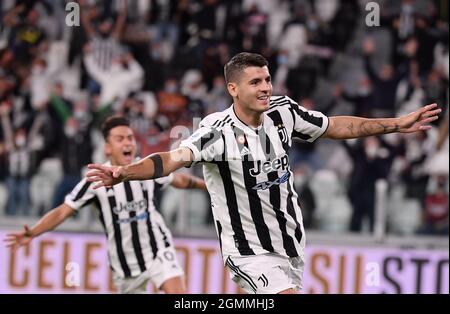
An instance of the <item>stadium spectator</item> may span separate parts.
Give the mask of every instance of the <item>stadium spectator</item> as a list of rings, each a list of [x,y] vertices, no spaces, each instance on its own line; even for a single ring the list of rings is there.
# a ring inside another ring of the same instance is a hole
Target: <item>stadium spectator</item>
[[[30,205],[30,194],[29,190],[30,182],[30,170],[31,156],[29,146],[27,142],[27,133],[25,129],[19,129],[14,133],[9,116],[10,107],[6,103],[2,103],[0,109],[0,115],[2,128],[5,139],[5,150],[8,155],[9,167],[8,175],[6,182],[9,195],[5,211],[7,215],[15,215],[19,214],[24,215],[29,215]]]
[[[95,6],[91,7],[88,4],[86,0],[80,0],[82,25],[86,32],[88,37],[88,42],[91,48],[92,59],[96,67],[103,71],[108,71],[112,65],[114,60],[118,58],[123,53],[120,40],[123,30],[126,24],[127,10],[127,0],[121,0],[120,3],[119,14],[115,22],[114,21],[112,16],[108,14],[108,10],[101,15],[100,8]],[[94,27],[93,17],[99,18],[98,24]]]
[[[64,136],[62,137],[63,143],[59,145],[61,152],[61,158],[63,170],[63,176],[56,189],[53,199],[52,207],[54,208],[63,203],[65,197],[77,184],[81,179],[81,172],[83,167],[91,161],[92,151],[90,136],[90,129],[84,129],[80,128],[80,122],[74,117],[67,119],[64,126]]]
[[[393,160],[399,152],[396,146],[389,143],[381,137],[367,137],[350,144],[345,141],[343,143],[347,150],[353,161],[353,169],[350,180],[348,189],[348,193],[353,209],[349,230],[353,232],[360,232],[362,231],[366,221],[368,221],[368,231],[372,232],[374,227],[375,217],[376,190],[375,189],[377,180],[384,179],[388,177]]]
[[[365,69],[371,81],[372,87],[372,99],[371,116],[376,117],[381,117],[394,116],[396,113],[395,102],[397,88],[400,81],[409,74],[410,64],[409,62],[402,64],[402,67],[396,71],[391,64],[384,64],[378,74],[371,63],[370,56],[375,52],[375,45],[374,41],[370,39],[365,39],[363,47],[365,55],[364,60]],[[417,43],[413,39],[409,44],[409,56],[412,56],[417,48]]]
[[[94,59],[94,55],[90,47],[86,47],[84,60],[88,73],[99,83],[101,88],[100,95],[100,102],[103,104],[111,103],[115,101],[119,98],[124,98],[131,92],[140,90],[143,84],[144,71],[138,62],[134,58],[131,53],[120,54],[119,57],[113,60],[109,68],[106,70],[98,66]]]

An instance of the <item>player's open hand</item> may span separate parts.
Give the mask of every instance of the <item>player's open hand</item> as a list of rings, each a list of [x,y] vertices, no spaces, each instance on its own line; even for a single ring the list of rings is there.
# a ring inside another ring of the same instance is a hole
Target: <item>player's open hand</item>
[[[399,132],[404,133],[411,133],[419,131],[425,131],[431,129],[430,123],[438,119],[439,114],[442,110],[438,106],[436,103],[429,105],[425,106],[409,114],[399,117]]]
[[[11,233],[7,234],[4,240],[4,243],[5,241],[7,247],[12,249],[14,253],[19,247],[28,245],[33,238],[28,226],[24,224],[24,230],[20,232]]]
[[[109,166],[97,164],[89,164],[87,168],[92,169],[86,175],[86,180],[89,182],[93,182],[97,183],[93,186],[94,190],[103,186],[108,188],[123,181],[124,177],[123,172],[124,172],[123,167],[119,166]]]

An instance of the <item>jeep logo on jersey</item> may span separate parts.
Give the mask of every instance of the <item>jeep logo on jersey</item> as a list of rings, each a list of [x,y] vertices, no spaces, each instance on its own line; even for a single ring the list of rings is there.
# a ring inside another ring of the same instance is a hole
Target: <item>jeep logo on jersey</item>
[[[250,174],[254,177],[258,176],[261,172],[265,173],[269,173],[274,171],[278,171],[280,169],[285,171],[288,167],[289,162],[287,153],[281,157],[274,159],[274,160],[262,162],[261,160],[256,161],[256,167],[250,170]]]
[[[113,208],[113,212],[116,214],[118,214],[123,211],[125,211],[129,212],[134,211],[145,210],[147,207],[147,201],[144,199],[143,199],[139,201],[132,201],[125,204],[120,203],[120,205]]]

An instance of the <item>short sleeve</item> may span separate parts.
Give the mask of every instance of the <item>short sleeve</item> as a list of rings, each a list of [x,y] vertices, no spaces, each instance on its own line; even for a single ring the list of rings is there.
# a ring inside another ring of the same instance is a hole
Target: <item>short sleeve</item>
[[[92,188],[93,183],[85,181],[87,180],[83,178],[75,187],[65,198],[64,203],[76,210],[78,210],[92,202],[97,198],[96,194]]]
[[[222,136],[222,132],[216,128],[209,126],[205,126],[200,123],[200,128],[193,134],[185,140],[181,142],[180,147],[185,147],[189,148],[192,152],[194,157],[194,161],[192,165],[196,163],[203,162],[212,162],[222,155],[224,150],[224,142]]]
[[[296,137],[309,142],[314,142],[318,138],[324,134],[328,127],[329,123],[329,118],[319,111],[309,110],[297,104],[297,103],[290,99],[291,103],[291,107],[294,117],[293,137]]]

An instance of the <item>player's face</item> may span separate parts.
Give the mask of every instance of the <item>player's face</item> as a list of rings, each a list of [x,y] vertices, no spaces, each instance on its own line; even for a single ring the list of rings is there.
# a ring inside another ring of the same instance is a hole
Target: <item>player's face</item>
[[[269,108],[270,98],[272,94],[272,87],[271,78],[268,67],[264,66],[265,67],[249,67],[245,68],[237,82],[232,82],[228,83],[228,89],[231,95],[235,100],[236,103],[245,109],[261,113],[265,111]]]
[[[136,143],[135,138],[133,132],[130,127],[124,126],[118,126],[111,129],[108,137],[105,144],[105,154],[110,158],[112,165],[127,165],[133,162],[135,157],[136,151]]]

